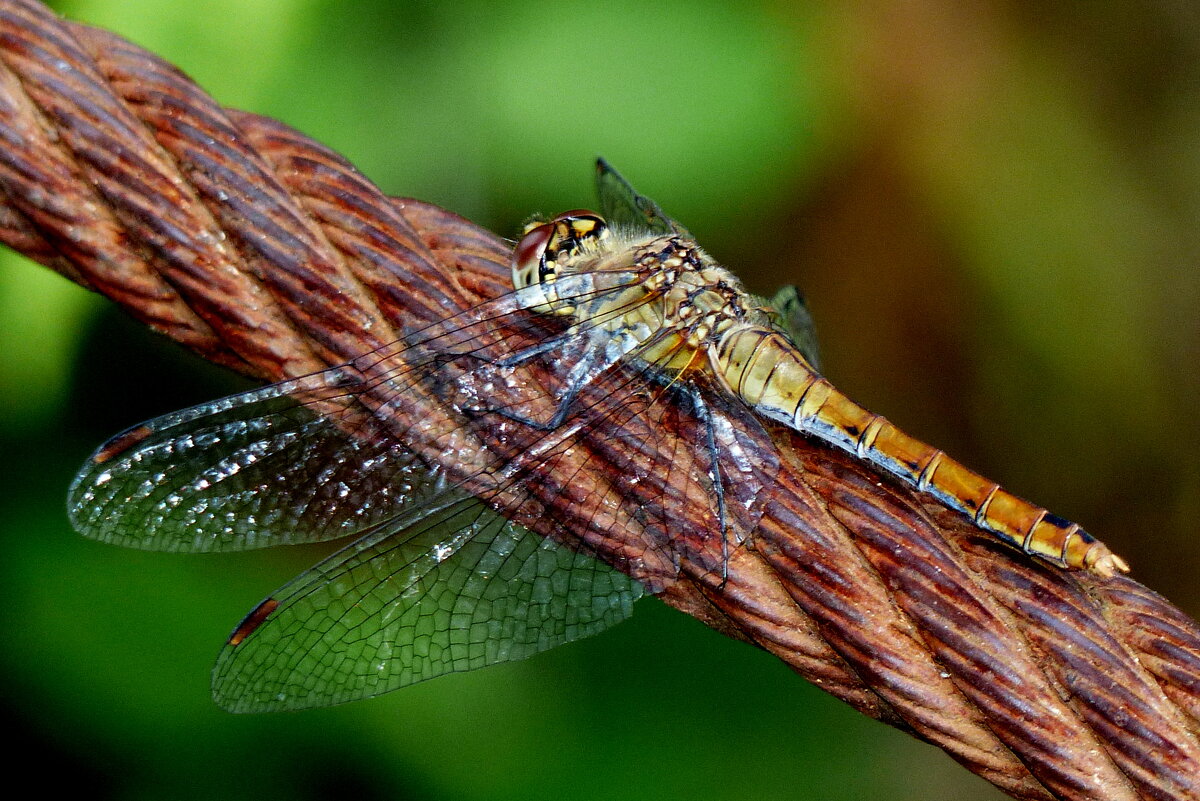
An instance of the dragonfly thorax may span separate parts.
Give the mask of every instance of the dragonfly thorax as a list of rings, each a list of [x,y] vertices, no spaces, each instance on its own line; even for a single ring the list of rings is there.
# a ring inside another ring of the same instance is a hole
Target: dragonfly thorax
[[[713,260],[691,241],[672,236],[660,250],[652,241],[649,251],[637,265],[648,272],[646,282],[650,293],[654,295],[663,327],[674,331],[692,348],[703,348],[715,343],[732,327],[744,324],[756,313],[756,308],[736,277]]]
[[[728,331],[742,327],[762,315],[735,276],[715,262],[690,238],[674,235],[650,238],[642,237],[622,242],[620,236],[613,238],[611,251],[591,260],[591,264],[571,264],[564,272],[567,277],[576,269],[585,270],[577,275],[589,275],[600,285],[610,276],[620,276],[629,283],[617,291],[599,292],[593,300],[577,304],[573,312],[577,326],[600,331],[619,342],[619,348],[670,373],[708,365],[708,356]]]

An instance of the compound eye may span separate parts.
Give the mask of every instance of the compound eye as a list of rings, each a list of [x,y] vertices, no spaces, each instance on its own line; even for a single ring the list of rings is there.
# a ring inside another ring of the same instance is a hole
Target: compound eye
[[[601,216],[590,210],[579,209],[560,213],[552,218],[551,223],[562,226],[563,239],[575,246],[582,241],[591,238],[598,238],[604,236],[607,230],[607,224]]]
[[[540,281],[547,248],[555,230],[555,222],[551,222],[538,225],[530,229],[518,243],[514,251],[511,265],[514,288],[519,289],[529,286]]]
[[[603,224],[603,220],[596,212],[585,209],[576,209],[556,214],[551,220],[552,222],[567,221],[577,218],[591,218],[599,221]]]

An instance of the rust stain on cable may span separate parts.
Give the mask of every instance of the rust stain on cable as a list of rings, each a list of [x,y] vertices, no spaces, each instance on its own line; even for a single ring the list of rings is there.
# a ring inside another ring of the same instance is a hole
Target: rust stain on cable
[[[573,464],[586,472],[573,490],[585,498],[621,498],[615,508],[569,502],[553,487],[540,488],[533,499],[512,499],[508,513],[540,533],[581,547],[623,568],[637,562],[643,580],[680,575],[661,584],[663,599],[724,633],[762,647],[823,688],[869,715],[924,738],[1017,799],[1200,799],[1200,634],[1194,621],[1133,580],[1060,572],[1018,557],[956,516],[839,454],[775,429],[774,440],[747,447],[779,447],[783,463],[750,546],[732,552],[724,581],[715,579],[721,544],[683,535],[666,550],[635,510],[663,503],[653,487],[618,483],[600,467],[643,457],[632,440],[580,444]],[[508,288],[508,248],[501,240],[451,213],[416,200],[388,198],[341,157],[274,120],[221,108],[171,65],[107,32],[62,21],[32,0],[2,0],[0,15],[0,241],[125,307],[135,317],[207,358],[264,380],[278,380],[351,358]],[[513,444],[474,429],[466,447],[480,461],[506,458]],[[417,395],[387,412],[406,419],[443,419],[436,397]],[[392,426],[367,396],[358,425]],[[703,515],[683,492],[674,513]],[[419,454],[440,453],[433,440],[410,443]],[[681,442],[680,459],[699,458]]]

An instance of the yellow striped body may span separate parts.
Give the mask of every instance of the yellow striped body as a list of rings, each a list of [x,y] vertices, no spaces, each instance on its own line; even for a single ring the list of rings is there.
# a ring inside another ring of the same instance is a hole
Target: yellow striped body
[[[1014,495],[938,450],[906,434],[887,420],[853,402],[812,369],[791,342],[779,331],[748,324],[731,327],[710,352],[712,367],[734,394],[765,416],[820,439],[864,459],[971,518],[975,524],[1027,552],[1064,567],[1084,569],[1106,576],[1129,570],[1127,563],[1080,527]]]

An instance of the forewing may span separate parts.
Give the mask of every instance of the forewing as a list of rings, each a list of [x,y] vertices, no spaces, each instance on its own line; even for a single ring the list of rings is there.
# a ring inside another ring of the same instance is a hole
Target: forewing
[[[596,164],[597,171],[596,180],[602,215],[609,224],[639,232],[655,234],[677,234],[691,237],[686,229],[663,212],[655,202],[640,194],[613,168],[601,157]]]
[[[446,488],[439,461],[420,459],[412,448],[418,439],[428,445],[426,453],[463,444],[453,406],[440,409],[442,416],[411,414],[421,395],[452,395],[451,386],[486,386],[498,370],[490,358],[542,336],[541,322],[509,295],[462,313],[344,365],[163,416],[129,429],[101,446],[79,471],[69,491],[68,510],[73,524],[84,536],[129,547],[184,552],[232,551],[283,544],[326,540],[352,534],[396,516]],[[473,469],[488,470],[486,461]]]
[[[335,404],[335,397],[353,389],[339,387],[345,374],[339,368],[157,418],[123,433],[101,448],[80,470],[69,491],[68,508],[73,526],[87,537],[128,547],[176,552],[218,552],[331,539],[359,531],[395,514],[398,508],[429,495],[439,485],[439,477],[360,409]],[[296,400],[300,393],[328,397],[327,408]]]
[[[324,706],[370,697],[437,676],[519,659],[601,631],[627,617],[643,590],[637,582],[590,557],[560,546],[500,517],[476,499],[453,493],[435,510],[379,528],[290,582],[257,608],[234,633],[214,668],[213,691],[217,703],[233,712],[256,712]]]

